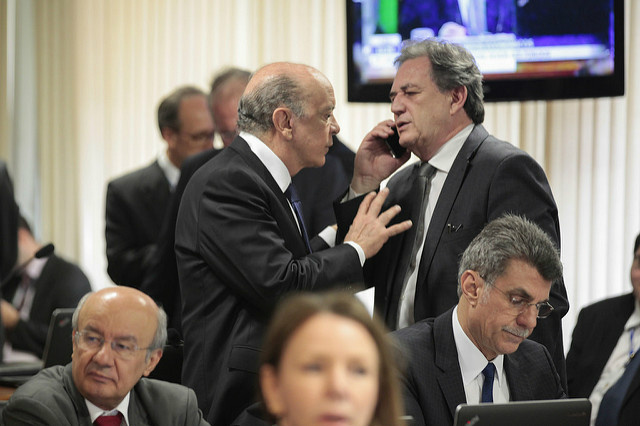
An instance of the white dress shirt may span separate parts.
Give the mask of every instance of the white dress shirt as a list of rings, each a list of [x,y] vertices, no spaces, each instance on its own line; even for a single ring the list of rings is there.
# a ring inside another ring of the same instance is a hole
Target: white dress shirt
[[[402,328],[410,325],[414,323],[414,315],[415,295],[420,261],[429,227],[430,221],[434,211],[436,204],[453,163],[464,143],[475,126],[471,123],[443,145],[440,150],[427,162],[437,170],[431,181],[424,219],[424,227],[425,231],[416,254],[416,266],[411,274],[407,279],[402,292],[399,302],[399,310],[397,328]]]
[[[462,328],[458,318],[456,305],[453,311],[452,319],[453,331],[466,398],[466,403],[471,404],[480,403],[484,378],[482,371],[486,366],[489,361],[493,363],[496,369],[493,387],[493,401],[497,403],[509,401],[510,395],[506,375],[504,368],[504,355],[499,355],[492,360],[488,360],[468,337]]]
[[[246,132],[240,132],[240,136],[246,141],[252,151],[265,166],[276,182],[283,193],[284,193],[291,183],[291,177],[286,166],[276,154],[263,142],[258,137]],[[332,248],[335,244],[335,232],[332,228],[328,227],[318,235]],[[344,243],[355,249],[359,256],[361,267],[364,263],[366,258],[363,250],[357,243],[349,241]],[[290,203],[289,204],[292,213],[297,222],[297,218]],[[300,231],[299,223],[298,227]],[[311,239],[313,236],[309,236]]]
[[[625,325],[622,333],[603,370],[600,377],[589,398],[592,404],[591,419],[591,425],[594,425],[602,398],[607,391],[622,375],[631,354],[637,352],[640,347],[640,304],[636,298],[635,303],[635,308]]]
[[[106,411],[98,407],[94,404],[89,401],[85,398],[85,402],[90,415],[91,420],[92,424],[99,416],[104,415],[116,415],[118,411],[123,414],[123,419],[120,426],[126,426],[130,425],[128,417],[128,408],[130,397],[130,391],[114,410]]]

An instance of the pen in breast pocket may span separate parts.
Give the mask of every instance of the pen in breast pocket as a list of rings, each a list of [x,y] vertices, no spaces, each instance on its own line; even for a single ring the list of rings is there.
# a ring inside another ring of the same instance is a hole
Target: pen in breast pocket
[[[447,225],[447,232],[449,233],[453,233],[457,232],[463,228],[463,224],[461,224],[455,225],[450,223],[448,224]]]

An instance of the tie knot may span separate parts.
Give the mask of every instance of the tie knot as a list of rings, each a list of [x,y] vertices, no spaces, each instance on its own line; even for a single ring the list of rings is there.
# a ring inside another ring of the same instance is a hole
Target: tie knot
[[[293,203],[294,202],[299,202],[300,200],[297,193],[295,186],[291,183],[284,193],[287,198]]]
[[[494,379],[495,371],[495,367],[493,363],[489,362],[486,367],[482,370],[482,373],[485,379],[485,381],[491,381]]]
[[[92,423],[96,426],[120,426],[123,418],[122,413],[119,412],[115,415],[101,415]]]
[[[436,168],[431,165],[427,162],[425,162],[420,165],[418,175],[422,177],[426,177],[428,179],[436,172]]]

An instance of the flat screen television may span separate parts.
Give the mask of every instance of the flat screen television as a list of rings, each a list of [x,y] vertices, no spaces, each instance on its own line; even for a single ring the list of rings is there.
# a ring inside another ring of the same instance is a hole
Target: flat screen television
[[[509,101],[542,100],[620,96],[624,94],[624,0],[347,0],[347,31],[348,101],[353,102],[389,102],[389,92],[396,70],[394,63],[404,39],[420,40],[430,36],[464,45],[474,56],[484,79],[485,101]]]

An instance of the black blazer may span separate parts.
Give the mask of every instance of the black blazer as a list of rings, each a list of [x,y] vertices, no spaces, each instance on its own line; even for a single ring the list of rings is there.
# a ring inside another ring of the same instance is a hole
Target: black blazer
[[[567,369],[569,396],[588,398],[596,385],[605,366],[623,331],[624,326],[634,310],[635,299],[632,292],[624,295],[603,300],[586,307],[580,311],[576,325],[573,331],[570,349],[567,355]],[[619,426],[630,425],[637,425],[640,417],[640,372],[634,378],[624,399],[619,421]]]
[[[181,202],[176,227],[176,253],[183,303],[182,307],[184,346],[183,383],[196,391],[200,406],[209,422],[219,426],[230,425],[239,413],[257,399],[257,379],[258,359],[263,333],[275,304],[286,294],[296,291],[320,290],[338,287],[344,288],[362,281],[362,272],[356,250],[343,244],[329,250],[319,238],[312,239],[313,254],[308,254],[285,196],[261,161],[256,157],[242,138],[237,137],[232,144],[200,168],[189,181]]]
[[[0,160],[0,260],[0,281],[7,277],[12,269],[15,265],[17,258],[17,235],[19,210],[14,198],[13,184],[4,161]]]
[[[140,290],[151,296],[166,311],[168,318],[168,327],[173,328],[181,334],[181,299],[175,252],[175,233],[176,223],[180,202],[188,181],[198,169],[221,150],[211,149],[188,157],[183,163],[180,172],[180,178],[170,199],[159,235],[157,244],[156,255],[151,259],[148,273],[144,277]]]
[[[155,253],[156,243],[170,196],[170,186],[160,166],[156,160],[148,166],[113,180],[108,184],[106,198],[106,251],[108,264],[107,271],[114,283],[139,288]]]
[[[33,284],[35,291],[28,322],[20,319],[15,328],[7,333],[7,338],[11,343],[13,348],[30,352],[41,358],[43,353],[52,312],[58,308],[75,308],[82,296],[91,291],[89,280],[79,267],[55,255],[51,255],[43,268],[39,277]],[[15,278],[3,290],[3,298],[11,303],[20,280]]]
[[[467,403],[453,334],[452,319],[453,308],[438,317],[421,321],[409,327],[394,331],[392,335],[397,341],[404,357],[402,364],[406,370],[401,379],[406,414],[413,417],[412,426],[441,426],[452,425],[456,407],[462,403]],[[556,399],[565,397],[561,382],[550,355],[544,346],[526,339],[520,345],[517,351],[504,357],[504,363],[511,401]]]
[[[482,125],[476,125],[459,152],[448,174],[431,219],[420,264],[416,289],[414,317],[415,321],[437,316],[457,304],[457,271],[460,257],[471,241],[487,223],[508,212],[523,215],[539,225],[559,247],[560,235],[557,208],[544,171],[536,161],[526,153],[510,144],[491,137]],[[402,252],[405,238],[411,238],[414,233],[413,229],[391,238],[376,255],[365,262],[365,282],[375,285],[375,307],[391,330],[397,325],[397,310],[405,271],[408,267],[409,255]],[[539,322],[532,335],[532,339],[544,344],[552,355],[557,369],[564,382],[566,376],[562,339],[561,320],[568,310],[568,301],[564,284],[560,282],[551,287],[550,300],[555,309],[551,316]],[[394,219],[394,223],[409,219],[414,197],[410,190],[417,175],[418,165],[400,170],[389,182],[390,193],[383,209],[398,203],[403,209]],[[361,199],[335,205],[340,238],[347,232]]]

